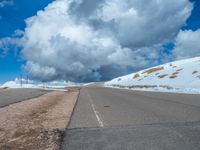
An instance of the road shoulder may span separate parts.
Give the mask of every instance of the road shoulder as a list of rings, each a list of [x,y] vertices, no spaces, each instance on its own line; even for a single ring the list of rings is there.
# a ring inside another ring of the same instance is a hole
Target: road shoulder
[[[6,107],[0,108],[0,146],[4,149],[36,149],[41,150],[48,149],[52,149],[56,150],[59,149],[61,139],[66,127],[67,127],[69,121],[74,107],[79,93],[79,91],[74,89],[66,92],[60,91],[56,91],[46,94],[42,96],[18,103],[10,105]]]

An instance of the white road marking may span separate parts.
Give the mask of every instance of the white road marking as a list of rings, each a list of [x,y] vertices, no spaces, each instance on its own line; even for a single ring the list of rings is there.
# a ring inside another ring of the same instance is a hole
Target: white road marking
[[[102,120],[98,114],[97,110],[96,110],[91,97],[87,91],[87,93],[88,97],[90,101],[91,105],[96,117],[98,122],[100,126],[100,127],[104,127],[104,124]]]

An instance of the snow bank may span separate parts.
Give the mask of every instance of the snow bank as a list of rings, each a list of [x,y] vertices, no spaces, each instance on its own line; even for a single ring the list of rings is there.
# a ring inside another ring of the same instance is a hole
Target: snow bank
[[[108,87],[126,88],[131,89],[142,90],[155,91],[170,92],[174,92],[195,93],[200,93],[200,57],[197,57],[193,58],[183,60],[177,61],[176,61],[158,66],[143,70],[140,71],[135,73],[120,77],[114,79],[105,83],[104,85]]]
[[[17,78],[13,81],[10,81],[6,82],[2,85],[0,87],[3,88],[7,87],[10,88],[33,88],[50,89],[63,89],[67,87],[75,87],[83,85],[80,83],[76,83],[63,81],[59,81],[45,82],[39,82],[31,80],[28,80],[28,81],[24,79],[21,80]]]

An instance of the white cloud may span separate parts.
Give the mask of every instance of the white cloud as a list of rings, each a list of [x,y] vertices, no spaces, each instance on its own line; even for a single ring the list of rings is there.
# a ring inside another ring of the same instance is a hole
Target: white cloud
[[[19,37],[24,35],[24,31],[18,29],[16,30],[15,30],[12,36],[15,37]]]
[[[152,65],[158,62],[158,51],[155,50],[160,47],[165,43],[172,40],[176,35],[180,28],[184,25],[186,20],[190,15],[192,8],[192,4],[187,0],[181,0],[177,1],[171,0],[154,0],[150,1],[142,0],[126,0],[122,1],[118,0],[57,0],[47,6],[44,11],[39,11],[36,16],[27,19],[23,38],[21,40],[23,49],[22,53],[27,62],[25,69],[32,74],[34,78],[45,80],[51,80],[59,78],[76,81],[104,80],[126,73],[131,69],[132,70]]]
[[[180,27],[184,25],[186,20],[190,15],[192,9],[192,5],[189,1],[185,0],[174,1],[170,0],[167,1],[163,0],[154,0],[150,1],[142,0],[123,0],[125,1],[117,0],[110,0],[103,5],[97,12],[97,16],[102,20],[106,22],[113,22],[113,26],[110,27],[114,28],[116,35],[120,41],[121,45],[130,46],[134,48],[156,45],[157,44],[161,44],[165,43],[169,41],[176,35],[180,28]]]
[[[194,57],[196,56],[200,56],[200,29],[199,29],[195,31],[189,30],[180,31],[176,38],[175,45],[175,47],[173,51],[174,56],[179,59],[186,58]]]
[[[14,50],[15,54],[16,53],[16,49],[15,48],[13,49],[14,48],[12,47],[20,46],[21,40],[18,38],[5,37],[5,38],[0,39],[0,55],[1,57],[5,57],[10,49],[12,49]]]
[[[1,57],[4,56],[2,57],[6,56],[9,50],[10,49],[14,50],[15,55],[17,52],[17,48],[21,46],[22,45],[20,37],[22,37],[24,33],[23,31],[19,30],[15,30],[13,35],[11,36],[13,37],[5,37],[0,39],[0,55]]]
[[[13,5],[14,2],[11,0],[2,0],[0,3],[0,8],[2,8],[9,5]]]
[[[40,80],[51,80],[52,77],[56,75],[56,72],[54,68],[45,66],[40,66],[40,64],[34,63],[30,61],[26,64],[25,69],[27,68],[29,71],[29,72],[32,76],[36,76],[40,74],[41,76]]]

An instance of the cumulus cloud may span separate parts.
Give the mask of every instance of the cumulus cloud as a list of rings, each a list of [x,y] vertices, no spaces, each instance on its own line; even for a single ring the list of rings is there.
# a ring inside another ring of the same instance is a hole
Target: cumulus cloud
[[[143,0],[57,0],[50,4],[42,11],[37,12],[37,15],[27,19],[23,38],[20,39],[23,47],[22,53],[27,62],[25,68],[34,78],[46,81],[47,80],[62,79],[74,81],[94,81],[107,80],[116,76],[124,74],[130,70],[134,70],[152,65],[158,63],[158,58],[162,45],[170,41],[175,37],[179,30],[185,23],[191,12],[193,5],[187,0],[181,0],[177,1],[171,0],[153,0],[149,1]]]
[[[188,58],[198,56],[200,56],[200,29],[199,29],[195,31],[189,30],[180,31],[176,38],[175,45],[175,47],[173,51],[174,56],[178,59]]]
[[[2,8],[9,5],[13,5],[14,2],[11,0],[2,0],[0,3],[0,8]]]
[[[122,45],[126,46],[130,46],[133,48],[156,45],[157,44],[162,44],[167,42],[171,40],[178,32],[180,27],[184,24],[186,20],[190,15],[191,10],[193,5],[186,0],[177,1],[177,2],[169,0],[170,1],[158,0],[149,1],[143,0],[127,0],[123,1],[117,0],[111,0],[104,5],[98,12],[97,14],[103,21],[108,22],[114,21],[115,32]]]

